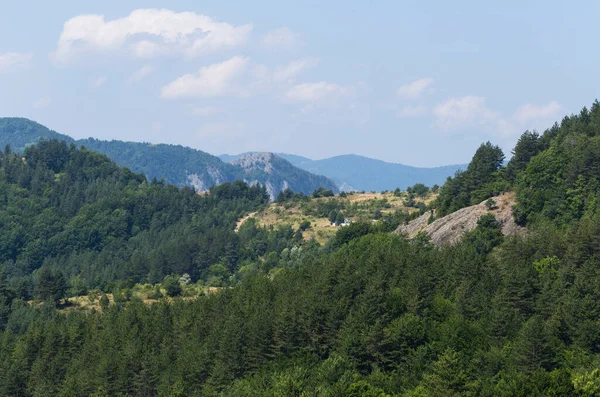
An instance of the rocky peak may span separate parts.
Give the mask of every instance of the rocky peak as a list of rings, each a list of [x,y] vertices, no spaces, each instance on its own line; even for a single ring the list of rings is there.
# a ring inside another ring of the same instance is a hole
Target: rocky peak
[[[237,165],[248,171],[260,170],[270,174],[273,172],[273,161],[275,157],[274,153],[267,152],[258,153],[248,154],[232,161],[231,160],[231,164]]]

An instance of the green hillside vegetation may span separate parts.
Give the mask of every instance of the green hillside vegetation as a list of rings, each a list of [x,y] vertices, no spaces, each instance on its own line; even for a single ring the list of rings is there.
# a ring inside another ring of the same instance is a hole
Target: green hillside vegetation
[[[259,225],[265,227],[291,226],[294,230],[301,229],[303,238],[308,241],[313,239],[323,246],[336,235],[340,227],[346,221],[350,223],[370,224],[383,232],[392,231],[401,223],[408,221],[421,214],[436,197],[428,188],[422,185],[426,190],[420,191],[420,195],[410,192],[398,190],[394,192],[368,193],[343,193],[327,197],[316,197],[299,194],[295,194],[290,190],[282,192],[274,203],[240,220],[239,225],[249,220],[255,221]]]
[[[193,182],[188,176],[193,174],[196,182],[204,186],[202,190],[206,190],[216,184],[244,179],[244,174],[242,170],[230,164],[224,163],[216,157],[198,150],[178,145],[141,143],[137,142],[126,142],[114,140],[106,141],[89,138],[76,141],[76,143],[94,151],[105,154],[119,165],[128,168],[145,175],[150,179],[162,179],[167,183],[179,186],[191,186]]]
[[[23,153],[26,147],[37,143],[40,139],[66,141],[106,155],[119,165],[143,174],[150,180],[155,179],[179,186],[187,186],[204,191],[218,184],[240,180],[254,181],[272,187],[274,197],[284,188],[284,180],[293,191],[309,194],[315,189],[321,187],[337,191],[337,186],[328,178],[310,173],[294,166],[285,160],[275,156],[272,163],[275,174],[256,169],[248,170],[241,167],[221,161],[219,158],[202,151],[178,145],[126,142],[115,140],[107,141],[90,138],[78,140],[51,130],[40,124],[24,118],[0,118],[0,149],[9,144],[14,152]]]
[[[8,396],[598,396],[600,388],[600,136],[600,104],[596,101],[591,108],[566,118],[540,135],[527,131],[516,144],[513,159],[503,166],[504,153],[490,142],[482,145],[465,171],[448,180],[433,203],[443,214],[504,191],[515,191],[518,201],[513,211],[528,233],[504,238],[494,217],[486,214],[455,246],[435,247],[424,234],[408,240],[370,222],[356,222],[338,229],[327,245],[303,240],[301,227],[262,227],[249,219],[235,230],[238,219],[266,208],[265,189],[237,182],[213,189],[202,197],[188,190],[146,181],[145,177],[117,167],[103,156],[52,141],[28,149],[23,157],[4,153],[0,159],[1,258],[4,275],[0,280],[0,394]],[[97,288],[98,309],[65,311],[61,293],[80,284],[80,277],[88,288]],[[149,290],[176,296],[196,288],[196,298],[167,296],[147,305],[137,294],[143,283],[150,283]],[[312,211],[339,199],[322,190],[307,202]],[[285,193],[279,205],[304,202],[300,195]],[[32,285],[33,303],[26,302],[27,285]]]
[[[149,183],[144,176],[119,167],[102,155],[54,140],[28,147],[23,156],[4,152],[0,160],[0,263],[7,282],[17,293],[17,297],[25,299],[36,295],[36,283],[40,276],[37,269],[44,268],[59,272],[67,281],[76,280],[87,288],[97,288],[109,291],[117,284],[132,282],[158,283],[169,274],[190,274],[193,281],[207,280],[212,276],[210,267],[217,264],[227,269],[223,272],[228,277],[247,261],[251,261],[272,251],[278,253],[286,248],[291,249],[295,243],[294,230],[270,230],[248,227],[237,234],[234,230],[237,220],[248,212],[258,210],[268,203],[265,188],[238,182],[222,184],[210,190],[209,194],[199,195],[189,188],[179,188],[156,181]]]

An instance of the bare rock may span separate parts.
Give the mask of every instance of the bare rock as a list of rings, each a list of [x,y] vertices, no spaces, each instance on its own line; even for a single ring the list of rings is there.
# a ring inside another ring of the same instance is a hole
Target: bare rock
[[[427,213],[412,221],[405,225],[400,225],[395,232],[405,235],[412,238],[422,231],[427,233],[431,238],[432,243],[439,246],[444,245],[451,245],[460,241],[465,232],[471,231],[476,227],[478,219],[482,216],[488,213],[493,213],[502,227],[503,234],[507,235],[523,233],[525,229],[517,225],[512,215],[512,207],[516,202],[514,193],[509,192],[492,198],[496,203],[496,208],[490,210],[486,204],[487,200],[479,204],[461,209],[444,217],[437,219],[428,225],[428,220],[431,214]]]

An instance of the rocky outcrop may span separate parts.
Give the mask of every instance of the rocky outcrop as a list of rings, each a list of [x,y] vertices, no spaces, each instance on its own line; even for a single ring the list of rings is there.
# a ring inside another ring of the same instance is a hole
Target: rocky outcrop
[[[476,227],[478,219],[483,215],[490,213],[494,214],[497,220],[502,227],[502,231],[504,235],[523,233],[525,229],[516,224],[512,215],[512,206],[516,203],[514,193],[505,193],[505,194],[491,198],[497,203],[495,208],[489,209],[486,200],[480,204],[464,208],[446,216],[435,220],[432,223],[428,224],[431,213],[426,213],[420,217],[404,225],[400,225],[395,232],[409,237],[413,237],[422,231],[428,234],[431,238],[432,243],[439,246],[444,245],[451,245],[457,243],[462,237],[465,232],[473,230]]]
[[[273,174],[273,162],[275,155],[269,152],[265,152],[263,153],[255,153],[246,155],[232,161],[231,160],[231,164],[239,166],[246,172],[250,173],[254,171],[261,171],[269,174]]]
[[[288,161],[269,152],[263,153],[251,153],[235,159],[231,161],[231,164],[241,169],[243,178],[247,183],[252,184],[259,183],[265,186],[271,199],[274,200],[280,192],[288,188],[295,192],[301,192],[307,194],[311,194],[317,188],[321,187],[337,192],[338,190],[334,182],[323,176],[315,175],[294,166]]]

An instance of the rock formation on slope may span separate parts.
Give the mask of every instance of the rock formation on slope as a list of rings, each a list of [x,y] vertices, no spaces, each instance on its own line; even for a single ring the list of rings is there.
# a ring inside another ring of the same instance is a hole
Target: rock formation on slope
[[[416,219],[404,225],[400,225],[395,232],[412,238],[422,231],[427,233],[431,238],[432,243],[439,246],[449,244],[449,245],[457,243],[462,237],[465,232],[473,230],[476,227],[478,219],[483,215],[490,213],[494,214],[497,220],[502,227],[502,231],[504,235],[522,233],[525,229],[517,225],[512,215],[512,207],[515,203],[515,198],[514,193],[506,193],[492,198],[496,203],[496,208],[489,209],[486,200],[479,204],[461,209],[444,217],[434,220],[431,224],[427,224],[431,214],[428,212]]]
[[[337,193],[338,189],[334,182],[323,176],[312,174],[296,167],[286,160],[269,152],[265,153],[254,153],[246,155],[231,161],[233,165],[241,168],[244,176],[244,180],[249,183],[259,183],[264,184],[273,201],[279,192],[288,188],[295,192],[311,193],[319,187],[332,190]]]

